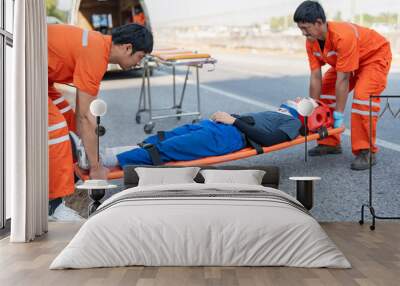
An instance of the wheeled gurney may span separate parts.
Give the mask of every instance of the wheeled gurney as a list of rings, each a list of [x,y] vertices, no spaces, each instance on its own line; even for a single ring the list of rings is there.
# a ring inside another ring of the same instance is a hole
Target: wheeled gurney
[[[214,65],[217,61],[208,54],[192,52],[185,50],[168,49],[153,52],[151,56],[146,56],[143,63],[144,67],[143,72],[141,89],[137,113],[135,118],[137,124],[141,123],[142,113],[149,113],[149,119],[144,126],[144,131],[147,135],[152,132],[155,126],[155,120],[157,120],[174,117],[179,119],[184,116],[194,116],[198,121],[201,117],[200,102],[200,92],[199,69],[208,64]],[[170,107],[155,109],[153,106],[150,84],[150,76],[152,68],[161,65],[172,68],[173,86],[173,103]],[[196,69],[196,87],[197,107],[195,111],[183,111],[182,106],[191,67]],[[183,66],[187,67],[180,98],[177,98],[176,81],[176,67]],[[160,111],[172,111],[173,113],[158,115],[153,114]]]

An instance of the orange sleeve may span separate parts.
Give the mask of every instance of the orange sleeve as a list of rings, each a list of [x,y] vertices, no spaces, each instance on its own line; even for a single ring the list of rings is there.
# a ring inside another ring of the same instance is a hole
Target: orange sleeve
[[[73,84],[80,90],[89,94],[93,96],[97,95],[99,90],[101,81],[107,69],[108,62],[105,56],[99,52],[94,49],[85,48],[76,62],[73,78]]]
[[[351,72],[358,69],[359,65],[359,53],[358,40],[356,35],[352,31],[345,33],[341,34],[341,37],[337,41],[336,47],[337,51],[337,61],[335,69],[339,72]]]
[[[310,70],[312,71],[316,69],[320,69],[325,63],[324,63],[317,58],[314,54],[312,48],[312,46],[307,40],[306,44],[306,48],[309,62]]]

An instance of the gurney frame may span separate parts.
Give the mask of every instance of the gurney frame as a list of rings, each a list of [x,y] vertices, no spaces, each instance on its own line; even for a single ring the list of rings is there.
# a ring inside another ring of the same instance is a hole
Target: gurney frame
[[[217,61],[212,58],[188,59],[182,60],[168,61],[160,59],[154,56],[146,56],[143,63],[144,67],[143,69],[142,82],[138,107],[135,119],[137,124],[141,124],[141,114],[145,112],[149,114],[149,120],[144,126],[144,131],[147,135],[152,132],[155,126],[155,120],[159,120],[167,118],[175,118],[179,119],[184,116],[194,116],[196,117],[193,122],[197,121],[201,119],[200,96],[200,90],[199,69],[208,64],[214,65]],[[173,105],[169,107],[154,109],[152,103],[150,80],[151,70],[153,67],[163,65],[172,68],[173,92],[172,91],[173,99]],[[188,80],[191,66],[196,69],[196,91],[197,107],[195,111],[183,111],[182,106],[185,95]],[[179,98],[177,98],[176,77],[176,68],[179,66],[185,66],[187,67],[181,93]],[[174,111],[174,114],[166,114],[154,116],[154,112],[158,111]]]

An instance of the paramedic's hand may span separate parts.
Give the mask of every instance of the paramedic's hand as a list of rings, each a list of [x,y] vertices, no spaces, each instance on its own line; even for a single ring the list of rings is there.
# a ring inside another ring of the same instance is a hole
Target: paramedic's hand
[[[236,118],[233,117],[229,114],[225,112],[217,111],[219,112],[215,112],[211,117],[211,120],[222,123],[226,124],[231,125],[235,122]]]
[[[90,168],[90,178],[92,179],[96,179],[107,180],[107,176],[109,172],[109,169],[100,164],[100,165],[95,166]]]

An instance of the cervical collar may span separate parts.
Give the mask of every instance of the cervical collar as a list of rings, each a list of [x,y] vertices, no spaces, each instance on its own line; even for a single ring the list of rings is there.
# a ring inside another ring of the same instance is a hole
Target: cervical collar
[[[280,105],[280,108],[283,108],[289,111],[290,114],[295,118],[299,118],[299,114],[297,110],[297,105],[298,105],[295,101],[289,100],[285,103]]]

